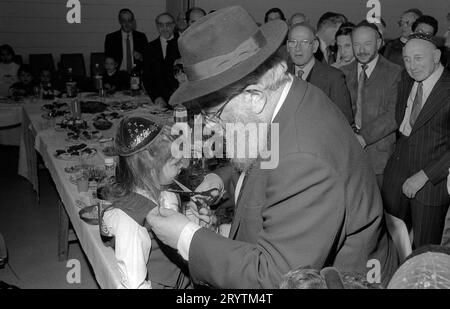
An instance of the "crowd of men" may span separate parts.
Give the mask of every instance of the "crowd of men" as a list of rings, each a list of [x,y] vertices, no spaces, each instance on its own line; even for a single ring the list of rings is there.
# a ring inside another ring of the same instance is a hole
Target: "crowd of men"
[[[398,265],[398,258],[390,239],[395,237],[395,231],[385,232],[399,219],[405,223],[414,248],[443,242],[450,197],[446,182],[450,165],[450,73],[446,67],[445,55],[450,43],[442,44],[435,36],[438,30],[437,20],[416,9],[405,10],[399,22],[402,32],[399,38],[385,42],[385,22],[373,23],[363,20],[351,24],[343,14],[328,12],[320,16],[316,29],[304,13],[295,13],[288,20],[279,8],[269,10],[260,29],[285,28],[275,56],[266,57],[266,71],[273,71],[275,77],[283,68],[293,80],[286,83],[283,74],[279,75],[282,86],[278,91],[260,90],[259,94],[246,98],[246,91],[227,99],[212,101],[211,93],[222,99],[230,86],[243,81],[250,72],[236,73],[232,65],[221,72],[209,72],[201,79],[220,84],[215,77],[222,76],[227,82],[224,93],[215,93],[219,87],[195,88],[197,76],[187,73],[184,87],[175,76],[174,65],[177,61],[211,59],[219,56],[228,37],[210,38],[213,32],[227,32],[215,28],[215,22],[230,28],[230,36],[242,36],[225,20],[194,7],[176,19],[169,13],[158,14],[155,21],[159,37],[148,43],[145,34],[136,30],[134,14],[126,8],[119,12],[120,30],[107,35],[105,42],[105,55],[114,57],[122,70],[131,71],[134,65],[141,66],[145,88],[154,103],[164,106],[195,101],[205,111],[219,115],[222,120],[241,119],[243,110],[254,112],[263,94],[266,103],[256,115],[269,122],[278,121],[281,127],[280,145],[282,161],[276,171],[264,172],[257,168],[245,170],[236,192],[236,216],[228,239],[224,240],[205,231],[190,226],[175,214],[149,216],[149,222],[156,235],[165,243],[184,253],[183,257],[188,260],[191,274],[198,282],[217,287],[272,287],[286,271],[302,263],[318,269],[335,264],[344,269],[361,270],[369,257],[376,258],[383,263],[383,278],[390,278]],[[239,9],[217,12],[236,22],[255,27]],[[193,44],[210,44],[211,51],[198,50]],[[242,95],[252,106],[233,104]],[[194,67],[200,63],[184,63],[185,67]],[[246,58],[237,63],[250,66]],[[199,43],[203,34],[206,43]],[[266,75],[260,74],[260,84]],[[197,95],[191,98],[194,88]]]

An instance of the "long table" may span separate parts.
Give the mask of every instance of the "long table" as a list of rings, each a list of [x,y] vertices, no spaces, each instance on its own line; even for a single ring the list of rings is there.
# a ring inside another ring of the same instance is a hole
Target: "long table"
[[[77,201],[80,197],[76,186],[70,180],[70,174],[65,173],[64,168],[80,163],[76,161],[66,161],[55,158],[53,154],[58,149],[64,149],[68,143],[66,140],[67,132],[57,132],[53,127],[45,128],[45,121],[38,117],[36,112],[37,106],[26,106],[24,109],[24,119],[29,121],[30,130],[30,136],[35,133],[35,140],[34,147],[42,156],[44,162],[50,173],[60,197],[59,208],[60,219],[59,232],[59,250],[58,255],[60,260],[67,259],[69,236],[69,222],[71,223],[75,232],[76,236],[92,267],[97,281],[101,288],[122,288],[121,280],[122,276],[118,269],[113,249],[104,246],[100,237],[98,225],[90,225],[81,220],[79,216],[79,212],[81,208],[77,205]],[[90,159],[86,160],[86,163],[98,166],[103,166],[104,162],[104,155],[97,143],[82,142],[97,149],[97,154]],[[130,112],[132,114],[145,115],[151,118],[156,122],[163,123],[167,120],[167,116],[155,116],[151,114],[152,106],[146,106]],[[110,130],[102,131],[103,137],[113,137],[115,133],[118,122],[118,119]],[[94,115],[88,115],[82,114],[89,124]],[[38,127],[44,123],[44,127]]]

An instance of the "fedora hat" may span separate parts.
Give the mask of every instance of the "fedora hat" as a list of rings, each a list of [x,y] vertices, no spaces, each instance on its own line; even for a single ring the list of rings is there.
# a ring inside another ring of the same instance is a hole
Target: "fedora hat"
[[[169,101],[170,105],[178,105],[214,92],[239,80],[253,71],[273,54],[281,45],[287,32],[287,26],[285,22],[280,20],[275,20],[258,27],[252,17],[241,6],[234,6],[221,9],[207,15],[199,20],[182,33],[178,40],[178,44],[187,80],[174,92]]]

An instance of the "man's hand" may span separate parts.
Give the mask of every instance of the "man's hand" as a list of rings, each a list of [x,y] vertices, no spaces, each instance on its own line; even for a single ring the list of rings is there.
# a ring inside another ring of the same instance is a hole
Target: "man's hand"
[[[202,227],[209,228],[217,222],[216,218],[212,213],[209,207],[197,207],[197,204],[191,201],[187,203],[186,208],[186,215],[190,221],[191,221],[197,224]]]
[[[192,201],[200,203],[203,207],[217,204],[223,196],[225,192],[224,188],[224,184],[221,178],[217,175],[213,173],[209,173],[211,174],[207,174],[202,182],[195,190],[195,192],[201,192],[210,191],[210,195],[208,196],[197,195],[192,197]]]
[[[175,249],[177,249],[178,240],[185,226],[189,223],[189,219],[185,216],[177,212],[170,209],[161,208],[155,207],[148,214],[146,218],[152,230],[158,238],[165,244]]]
[[[414,198],[417,192],[421,190],[428,180],[428,178],[426,174],[425,174],[423,170],[422,170],[417,173],[409,178],[405,181],[402,187],[403,194],[404,194],[409,198]]]
[[[143,61],[143,55],[140,53],[136,51],[135,50],[133,54],[134,58],[135,59],[141,61]]]
[[[357,136],[358,141],[361,145],[364,149],[366,145],[367,145],[363,137],[359,134],[355,134],[356,138]]]

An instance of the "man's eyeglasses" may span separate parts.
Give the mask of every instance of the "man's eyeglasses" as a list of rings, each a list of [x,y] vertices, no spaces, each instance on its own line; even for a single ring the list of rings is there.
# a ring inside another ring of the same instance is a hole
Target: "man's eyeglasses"
[[[175,23],[174,22],[164,23],[159,23],[158,21],[157,26],[162,28],[165,27],[171,27],[175,26]]]
[[[296,48],[300,45],[302,48],[306,48],[310,46],[314,41],[315,40],[300,40],[300,41],[293,39],[289,39],[291,40],[287,40],[287,46],[290,48]]]
[[[231,101],[229,100],[228,99],[217,111],[213,112],[206,112],[202,110],[201,113],[205,121],[205,122],[216,123],[220,123],[221,121],[220,117],[227,104]]]

